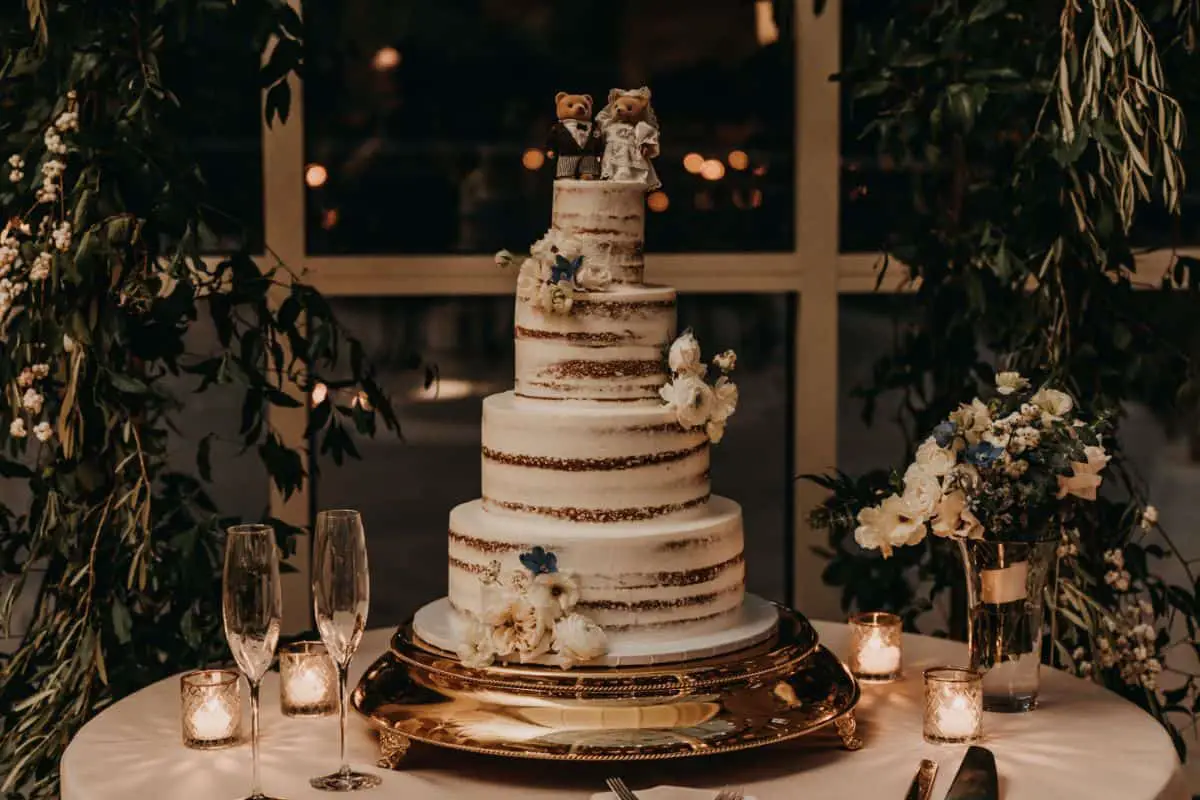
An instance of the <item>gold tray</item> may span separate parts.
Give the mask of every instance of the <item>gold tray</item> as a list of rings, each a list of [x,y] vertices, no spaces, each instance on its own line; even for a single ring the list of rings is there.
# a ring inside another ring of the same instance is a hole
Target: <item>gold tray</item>
[[[396,632],[390,649],[369,668],[352,694],[352,705],[380,732],[381,765],[395,768],[412,741],[473,752],[514,757],[587,761],[662,759],[723,753],[785,741],[834,724],[847,750],[861,748],[852,711],[860,696],[857,682],[834,655],[818,644],[816,632],[802,615],[781,606],[779,630],[771,640],[741,651],[703,660],[626,668],[560,668],[520,665],[467,669],[452,654],[435,649],[412,634],[411,620]]]

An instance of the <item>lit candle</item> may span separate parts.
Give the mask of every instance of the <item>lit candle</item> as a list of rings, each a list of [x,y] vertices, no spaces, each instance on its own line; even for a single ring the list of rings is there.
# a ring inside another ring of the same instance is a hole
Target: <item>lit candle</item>
[[[924,739],[934,743],[963,743],[978,740],[982,733],[982,675],[971,670],[951,667],[935,667],[925,671],[925,702]]]
[[[230,670],[199,670],[181,676],[181,705],[183,741],[186,746],[199,749],[210,749],[230,746],[239,740],[241,720],[241,701],[238,680],[238,673]]]
[[[901,621],[898,616],[884,612],[866,612],[853,615],[850,619],[851,636],[849,660],[850,671],[863,682],[891,682],[900,677],[902,664],[902,642]]]
[[[303,641],[293,643],[280,648],[280,671],[281,707],[285,716],[320,716],[333,713],[337,706],[337,675],[332,661],[323,645],[318,642]]]

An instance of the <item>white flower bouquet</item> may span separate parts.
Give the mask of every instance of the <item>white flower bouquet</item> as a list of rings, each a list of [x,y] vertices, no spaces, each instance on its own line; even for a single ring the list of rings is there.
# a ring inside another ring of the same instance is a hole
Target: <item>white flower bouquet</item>
[[[1101,443],[1107,421],[1078,419],[1071,396],[1050,386],[1033,390],[1028,380],[1013,371],[996,375],[995,395],[986,402],[977,398],[950,414],[917,449],[914,462],[891,479],[894,491],[879,503],[859,510],[854,536],[861,548],[879,550],[887,558],[895,547],[917,544],[930,532],[938,536],[1026,542],[1058,533],[1051,527],[1069,515],[1071,503],[1095,500],[1109,456]]]

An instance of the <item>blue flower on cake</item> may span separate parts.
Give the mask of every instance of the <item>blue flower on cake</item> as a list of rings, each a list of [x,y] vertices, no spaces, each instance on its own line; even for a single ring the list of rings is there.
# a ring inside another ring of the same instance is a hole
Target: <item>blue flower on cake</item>
[[[522,565],[535,575],[557,572],[557,557],[555,553],[547,551],[542,546],[534,546],[530,552],[520,554],[519,559]]]
[[[711,443],[721,442],[728,419],[736,411],[738,400],[738,388],[727,376],[736,363],[736,355],[731,349],[713,358],[713,363],[722,374],[711,386],[703,380],[708,367],[702,361],[699,343],[689,329],[675,340],[668,351],[668,364],[673,374],[672,380],[662,387],[659,392],[666,405],[674,409],[677,420],[683,428],[690,429],[703,426]]]

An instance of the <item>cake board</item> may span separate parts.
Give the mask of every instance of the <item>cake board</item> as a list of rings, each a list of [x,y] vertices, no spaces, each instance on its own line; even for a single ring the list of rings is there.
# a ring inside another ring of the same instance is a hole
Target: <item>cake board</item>
[[[846,749],[860,749],[854,716],[860,688],[845,666],[818,642],[817,633],[801,614],[774,604],[777,627],[767,640],[732,652],[668,664],[578,667],[569,670],[547,665],[495,665],[480,669],[465,668],[453,653],[434,646],[416,634],[411,620],[396,631],[389,649],[367,671],[352,694],[352,705],[379,733],[383,767],[397,768],[412,741],[476,753],[512,757],[574,761],[652,760],[716,754],[774,744],[834,726]]]

